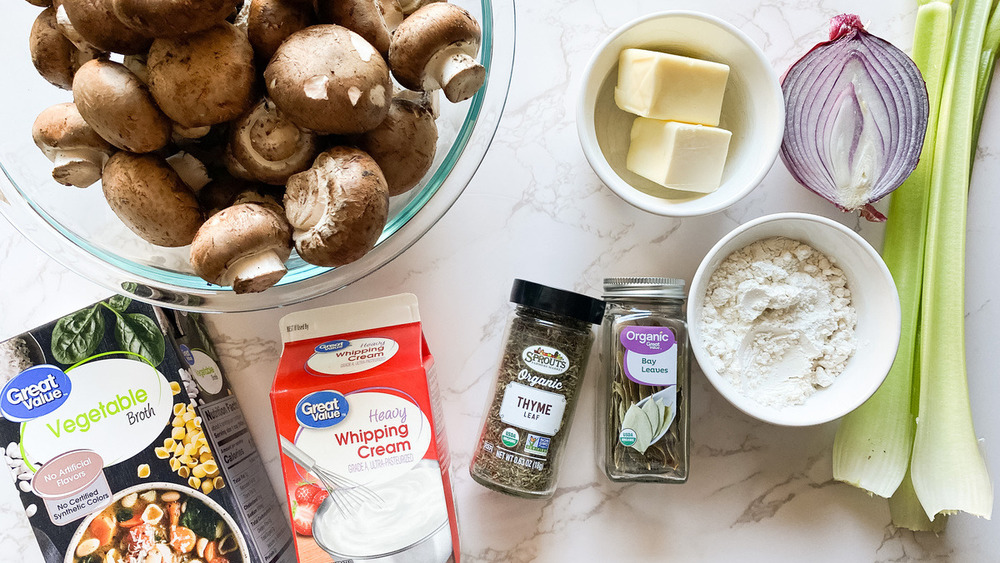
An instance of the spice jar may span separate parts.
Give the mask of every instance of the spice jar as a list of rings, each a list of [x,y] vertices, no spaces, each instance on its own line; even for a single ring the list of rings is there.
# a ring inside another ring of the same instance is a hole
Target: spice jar
[[[598,391],[598,447],[604,471],[612,481],[643,481],[681,484],[687,480],[689,469],[689,359],[687,329],[682,309],[684,302],[684,280],[659,277],[620,277],[604,279],[604,298],[608,305],[601,328],[601,358],[602,366]]]
[[[601,323],[605,303],[591,297],[518,279],[514,283],[509,300],[517,305],[506,329],[503,350],[492,395],[484,416],[481,435],[470,465],[471,476],[477,482],[493,490],[528,498],[547,498],[555,492],[558,467],[594,338],[591,326]]]

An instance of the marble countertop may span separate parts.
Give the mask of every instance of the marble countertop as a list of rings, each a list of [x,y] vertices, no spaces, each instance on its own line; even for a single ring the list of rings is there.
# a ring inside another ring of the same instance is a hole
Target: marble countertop
[[[752,218],[778,211],[806,211],[834,218],[859,231],[878,248],[883,230],[840,212],[796,184],[778,161],[756,191],[724,212],[702,218],[668,219],[639,212],[611,193],[588,167],[577,139],[573,108],[583,69],[592,49],[611,31],[635,17],[669,8],[696,9],[720,16],[747,32],[781,71],[824,36],[828,19],[839,12],[859,13],[871,31],[906,49],[910,47],[915,6],[913,0],[843,0],[821,3],[792,0],[751,1],[553,0],[517,3],[517,55],[508,103],[496,138],[479,171],[456,205],[426,236],[389,265],[344,290],[282,310],[209,316],[209,325],[275,485],[280,487],[277,451],[267,395],[280,350],[277,320],[286,312],[404,292],[418,295],[426,334],[437,361],[453,463],[465,562],[722,560],[815,561],[988,561],[1000,554],[1000,524],[964,515],[952,518],[944,535],[913,533],[892,527],[886,503],[831,478],[831,448],[836,422],[810,428],[784,428],[757,422],[728,405],[696,368],[692,375],[692,476],[686,485],[611,484],[594,463],[594,372],[588,375],[562,466],[559,490],[550,501],[533,501],[503,496],[475,484],[468,475],[468,464],[498,356],[511,281],[515,276],[599,296],[602,278],[617,275],[666,275],[691,279],[704,253],[729,230]],[[1000,392],[992,350],[1000,336],[1000,302],[994,298],[1000,223],[991,214],[1000,211],[1000,193],[990,179],[1000,175],[1000,106],[988,107],[970,195],[966,299],[968,370],[975,423],[994,477],[1000,469],[1000,412],[988,402]],[[12,336],[109,294],[46,257],[4,221],[0,221],[0,338]],[[12,487],[0,486],[0,561],[42,561]]]

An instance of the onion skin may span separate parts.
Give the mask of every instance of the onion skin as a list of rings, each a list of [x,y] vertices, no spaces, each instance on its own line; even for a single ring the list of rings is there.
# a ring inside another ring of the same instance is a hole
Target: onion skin
[[[819,43],[789,68],[781,80],[786,108],[785,130],[780,155],[791,175],[802,185],[833,203],[843,211],[859,211],[865,219],[884,222],[885,218],[872,204],[898,187],[916,167],[927,127],[929,108],[926,86],[918,68],[907,55],[888,42],[865,31],[857,15],[844,14],[831,19],[829,41]]]

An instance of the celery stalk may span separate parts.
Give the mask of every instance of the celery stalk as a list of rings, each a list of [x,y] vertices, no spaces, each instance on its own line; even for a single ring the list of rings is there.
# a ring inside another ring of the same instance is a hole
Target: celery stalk
[[[992,486],[973,428],[966,373],[964,326],[964,280],[966,220],[976,112],[976,89],[981,50],[992,4],[991,0],[965,0],[955,40],[952,45],[942,98],[932,176],[918,347],[920,370],[919,407],[911,463],[911,475],[914,489],[929,519],[938,514],[962,511],[985,517],[991,516],[993,500]]]
[[[930,116],[919,163],[913,173],[891,196],[882,255],[896,283],[902,311],[902,332],[896,359],[883,384],[865,404],[843,418],[836,435],[833,451],[833,477],[883,497],[891,496],[903,479],[908,467],[914,433],[911,393],[922,275],[929,189],[938,111],[947,60],[952,7],[948,1],[933,1],[919,6],[917,14],[912,57],[924,77],[928,89]]]
[[[889,505],[892,522],[897,527],[917,531],[923,531],[940,532],[944,531],[948,516],[939,514],[932,522],[928,517],[920,503],[913,488],[909,472],[908,472],[896,492],[889,499]]]

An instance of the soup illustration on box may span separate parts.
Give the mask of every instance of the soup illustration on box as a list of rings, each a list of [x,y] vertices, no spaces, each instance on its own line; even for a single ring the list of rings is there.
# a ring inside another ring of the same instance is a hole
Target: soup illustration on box
[[[459,560],[460,554],[447,448],[433,370],[433,359],[422,334],[416,296],[407,294],[289,314],[279,322],[284,346],[271,394],[298,559],[301,563],[372,561],[399,563],[441,563]]]
[[[225,380],[212,345],[197,315],[163,310],[117,295],[0,343],[0,444],[46,563],[186,563],[286,563],[292,560],[290,536],[273,489],[267,486],[267,476],[238,405]]]

